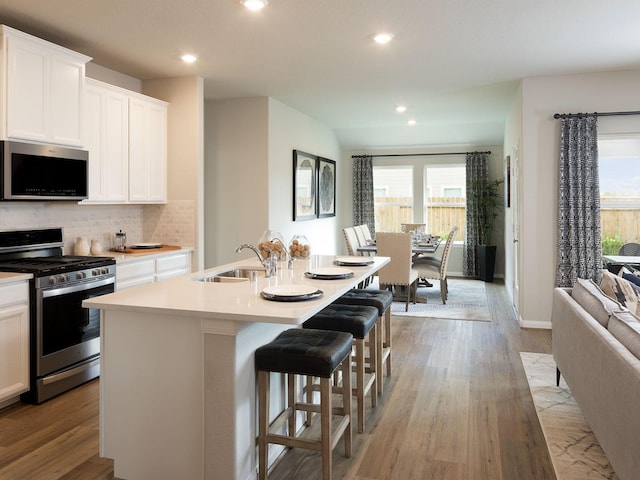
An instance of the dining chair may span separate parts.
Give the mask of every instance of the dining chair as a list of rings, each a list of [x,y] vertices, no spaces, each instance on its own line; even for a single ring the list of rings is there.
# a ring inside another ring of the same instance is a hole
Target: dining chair
[[[367,224],[361,224],[360,227],[364,236],[366,242],[369,242],[373,240],[369,227]]]
[[[348,254],[352,256],[362,255],[357,249],[359,248],[360,244],[356,235],[354,227],[347,227],[343,229],[343,233],[345,240],[347,248]]]
[[[367,244],[367,242],[362,225],[358,225],[353,227],[359,244],[362,246]]]
[[[408,233],[412,231],[414,231],[420,228],[426,228],[426,224],[424,223],[401,223],[401,232]]]
[[[448,297],[447,270],[448,261],[453,243],[458,230],[458,226],[454,226],[450,232],[445,244],[441,259],[430,257],[420,257],[413,262],[413,266],[418,273],[419,277],[427,280],[431,279],[440,281],[441,298],[444,305]]]
[[[377,255],[391,258],[390,262],[379,270],[378,275],[380,288],[405,287],[407,291],[405,309],[407,312],[411,294],[413,290],[414,304],[416,299],[417,282],[419,275],[417,271],[412,268],[412,243],[411,234],[405,233],[380,232],[376,234]]]
[[[619,251],[619,255],[622,256],[639,256],[640,254],[640,244],[631,242],[632,243],[627,243],[622,246]]]

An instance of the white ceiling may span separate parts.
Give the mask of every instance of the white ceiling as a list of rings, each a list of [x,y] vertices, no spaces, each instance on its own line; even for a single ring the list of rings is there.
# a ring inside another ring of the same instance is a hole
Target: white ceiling
[[[209,99],[255,96],[270,96],[332,127],[343,147],[354,150],[432,145],[501,145],[505,116],[519,80],[523,77],[619,69],[640,68],[640,0],[321,0],[271,0],[267,8],[257,13],[246,11],[234,0],[0,0],[0,22],[94,57],[95,63],[141,79],[196,75],[205,77],[205,95]],[[369,35],[384,30],[396,34],[392,43],[382,47],[374,44]],[[181,63],[178,56],[187,51],[200,55],[194,66]],[[409,109],[402,116],[393,110],[401,102]],[[418,124],[410,128],[405,122],[412,117]]]

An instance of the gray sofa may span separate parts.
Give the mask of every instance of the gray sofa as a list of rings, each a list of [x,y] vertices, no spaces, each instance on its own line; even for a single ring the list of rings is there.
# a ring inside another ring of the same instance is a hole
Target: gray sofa
[[[634,315],[602,292],[592,281],[579,280],[573,289],[555,288],[554,293],[552,315],[552,347],[554,360],[616,473],[621,480],[634,480],[640,478],[640,358],[640,323]]]

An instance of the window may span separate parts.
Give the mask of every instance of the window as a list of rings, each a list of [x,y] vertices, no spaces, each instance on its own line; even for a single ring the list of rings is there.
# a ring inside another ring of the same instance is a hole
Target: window
[[[376,231],[393,232],[400,232],[400,223],[413,223],[413,168],[409,166],[373,166],[373,172],[374,192],[375,226]]]
[[[464,228],[466,221],[466,168],[464,163],[457,164],[437,165],[425,165],[424,170],[424,216],[427,229],[430,233],[442,236],[446,236],[454,225],[460,228],[460,238],[464,238]]]
[[[640,134],[628,135],[600,135],[598,139],[602,237],[603,247],[603,253],[617,255],[621,246],[625,243],[634,242],[639,242],[640,230]]]

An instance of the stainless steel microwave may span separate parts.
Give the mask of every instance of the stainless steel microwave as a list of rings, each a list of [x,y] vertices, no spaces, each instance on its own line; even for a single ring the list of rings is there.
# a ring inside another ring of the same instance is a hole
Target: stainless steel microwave
[[[13,141],[0,141],[0,156],[2,163],[0,171],[0,200],[26,200],[47,201],[52,200],[77,201],[87,198],[88,190],[88,151],[51,145],[35,144]]]

